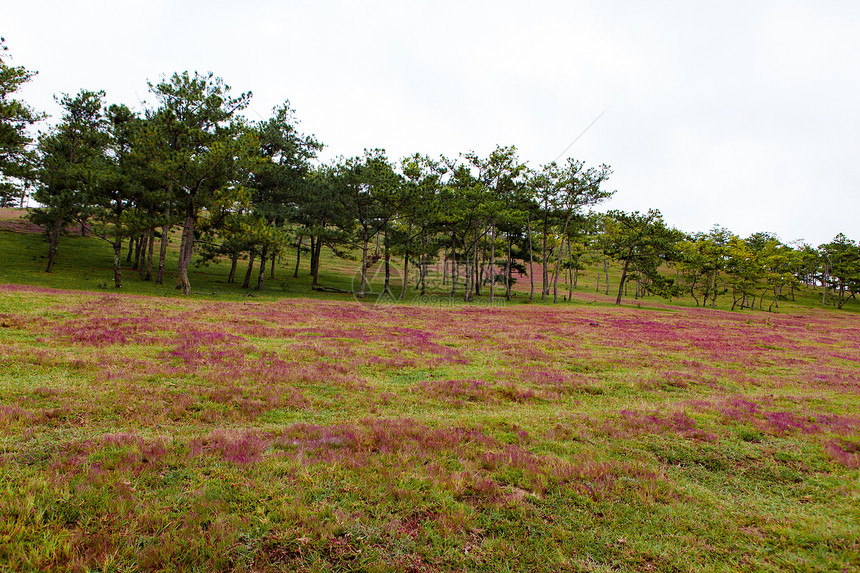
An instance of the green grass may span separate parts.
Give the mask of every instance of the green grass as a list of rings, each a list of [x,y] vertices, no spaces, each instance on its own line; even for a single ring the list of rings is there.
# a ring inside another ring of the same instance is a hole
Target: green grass
[[[42,234],[14,232],[0,225],[0,255],[5,263],[0,270],[0,284],[25,284],[59,289],[113,292],[112,250],[107,243],[95,237],[83,237],[71,230],[61,239],[54,272],[44,273],[48,246]],[[312,291],[308,265],[309,257],[303,254],[298,278],[294,278],[295,251],[287,251],[278,261],[274,280],[267,271],[262,292],[255,291],[258,270],[254,269],[251,290],[240,288],[248,261],[240,261],[236,284],[228,284],[229,261],[214,261],[202,266],[193,265],[189,270],[193,297],[214,300],[240,300],[246,297],[263,300],[299,297],[321,300],[350,300],[352,295]],[[174,287],[179,236],[175,230],[169,247],[163,286],[140,280],[137,272],[123,265],[123,293],[173,297],[178,294]],[[605,294],[603,273],[600,269],[600,286],[596,288],[595,280],[598,270],[594,265],[582,270],[570,304],[609,305],[614,303],[620,270],[614,263],[610,268],[610,294]],[[324,248],[319,279],[321,285],[352,292],[358,282],[360,265],[358,254],[351,260],[339,258]],[[441,268],[431,268],[429,293],[422,298],[411,281],[405,300],[411,304],[461,304],[462,289],[456,297],[450,297],[450,281],[443,286]],[[821,307],[821,290],[802,288],[795,292],[793,302],[787,294],[780,298],[778,312],[792,312]],[[536,263],[536,296],[534,301],[528,302],[529,280],[523,276],[515,286],[513,298],[505,304],[551,304],[551,296],[545,301],[540,300],[539,267]],[[633,299],[634,286],[630,284],[629,296],[624,297],[624,304],[667,311],[665,300],[655,296]],[[0,213],[0,222],[14,229],[23,228],[25,211],[4,208]],[[399,299],[402,286],[402,260],[392,259],[391,286],[394,298]],[[369,269],[371,293],[381,293],[384,281],[382,262]],[[671,300],[672,307],[695,307],[694,300],[689,296]],[[840,313],[860,313],[860,301],[849,301]],[[717,309],[730,309],[732,298],[724,293],[717,301]],[[568,288],[563,276],[559,282],[559,300],[566,299]],[[486,305],[490,288],[486,287],[476,303]],[[369,304],[376,302],[377,294],[366,297]],[[385,304],[395,302],[386,297]]]
[[[253,304],[94,294],[50,294],[8,287],[1,293],[0,416],[3,484],[0,494],[0,561],[10,569],[326,571],[373,570],[577,571],[850,570],[859,564],[860,420],[857,416],[857,325],[821,311],[801,316],[714,313],[689,308],[650,314],[631,308],[518,306],[486,313],[471,308],[375,308],[357,303],[300,300]]]
[[[158,288],[128,272],[122,293],[98,285],[111,279],[109,249],[95,238],[64,237],[55,273],[42,273],[44,244],[39,236],[0,231],[0,253],[6,263],[0,287],[0,570],[140,571],[850,571],[860,569],[860,361],[860,329],[855,314],[785,303],[778,314],[705,310],[653,301],[618,308],[583,287],[575,304],[509,304],[501,308],[440,304],[378,306],[342,295],[311,293],[307,276],[292,280],[289,263],[255,300],[226,280],[226,264],[193,271],[191,297],[177,297],[170,283]],[[349,286],[350,264],[325,258],[323,284]]]

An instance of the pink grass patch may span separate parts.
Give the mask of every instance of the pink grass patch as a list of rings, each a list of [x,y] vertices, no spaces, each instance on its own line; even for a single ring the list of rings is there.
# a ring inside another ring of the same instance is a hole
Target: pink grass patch
[[[817,434],[828,433],[845,435],[860,431],[860,415],[838,415],[808,411],[793,412],[773,409],[773,399],[769,397],[759,398],[757,402],[750,398],[735,396],[712,406],[707,406],[703,408],[713,408],[720,414],[724,421],[747,423],[764,432],[774,435],[801,434]]]
[[[851,469],[856,469],[860,468],[860,443],[837,439],[833,439],[826,442],[824,446],[825,453],[834,461],[839,464]]]
[[[512,383],[491,384],[485,381],[470,379],[463,380],[425,381],[420,383],[416,387],[433,396],[452,401],[459,405],[463,402],[481,402],[490,403],[503,401],[524,402],[536,399],[537,395],[533,390],[526,388],[520,388]]]
[[[683,412],[674,412],[670,414],[662,414],[658,412],[650,413],[626,410],[620,410],[620,419],[616,422],[607,420],[603,427],[604,431],[611,436],[628,438],[636,435],[674,433],[689,439],[707,441],[713,441],[717,439],[715,434],[699,428],[695,420]]]
[[[258,461],[270,445],[271,440],[268,436],[257,431],[249,430],[244,431],[219,429],[212,432],[206,436],[192,440],[189,446],[191,454],[195,456],[216,454],[225,460],[237,464],[246,464]]]

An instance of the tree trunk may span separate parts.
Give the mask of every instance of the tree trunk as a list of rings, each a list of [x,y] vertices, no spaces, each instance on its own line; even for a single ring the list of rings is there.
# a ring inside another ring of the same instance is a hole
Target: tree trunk
[[[822,281],[823,290],[822,299],[822,304],[823,308],[826,304],[827,290],[827,284],[828,274],[826,266],[824,269]]]
[[[574,288],[576,283],[576,279],[578,271],[578,268],[574,269],[574,263],[572,255],[572,251],[570,247],[570,243],[568,241],[568,260],[569,264],[568,268],[569,282],[568,301],[572,301],[572,297]]]
[[[451,266],[451,283],[452,287],[451,294],[452,297],[456,296],[456,288],[457,284],[458,272],[459,271],[455,244],[453,241],[453,235],[452,238],[452,251]]]
[[[505,299],[510,301],[511,295],[511,285],[512,263],[512,247],[513,239],[510,233],[508,233],[508,242],[506,266],[505,275],[506,284],[505,285]]]
[[[477,240],[474,249],[474,254],[472,263],[473,273],[474,276],[472,277],[475,296],[480,296],[481,292],[480,291],[480,277],[481,267],[479,263]]]
[[[566,224],[565,229],[562,235],[561,239],[561,243],[559,244],[554,278],[553,279],[553,303],[557,303],[558,287],[558,281],[560,273],[561,268],[560,267],[562,258],[562,254],[566,236]]]
[[[185,295],[190,294],[191,285],[187,273],[192,257],[194,242],[194,230],[196,221],[196,217],[190,209],[184,221],[183,228],[182,239],[180,247],[179,260],[177,278],[177,288],[180,288]]]
[[[316,245],[316,249],[314,255],[314,267],[313,284],[318,285],[320,266],[321,268],[321,252],[323,247],[323,243],[321,238],[319,238]]]
[[[630,252],[625,260],[620,281],[619,289],[616,301],[616,305],[620,305],[622,301],[622,295],[626,279],[630,257]]]
[[[609,281],[608,268],[609,262],[608,264],[608,259],[605,255],[603,261],[604,272],[605,290],[605,294],[608,295],[609,291]]]
[[[271,258],[270,269],[270,279],[273,280],[275,279],[275,267],[276,261],[279,256],[279,250],[273,250]]]
[[[301,257],[301,250],[303,239],[301,235],[297,244],[296,255],[296,264],[293,276],[293,278],[298,278],[299,269]]]
[[[134,255],[133,259],[132,270],[138,270],[140,266],[141,252],[142,247],[145,242],[145,237],[143,233],[136,238],[135,244]]]
[[[249,261],[243,283],[242,288],[245,289],[249,288],[251,278],[253,270],[255,255],[254,251],[252,249],[249,254]]]
[[[132,258],[134,253],[134,248],[136,237],[129,237],[129,243],[128,250],[125,263],[129,264],[132,262]]]
[[[312,278],[312,286],[319,285],[318,281],[322,243],[322,238],[311,236],[311,247],[310,274]]]
[[[409,257],[409,253],[407,249],[404,257],[404,261],[403,276],[402,287],[400,295],[400,301],[404,300],[409,284],[408,277]]]
[[[149,231],[148,247],[147,252],[146,267],[144,276],[144,280],[148,281],[152,280],[153,256],[154,244],[155,236],[155,232],[154,228]]]
[[[369,245],[369,239],[366,228],[363,228],[362,233],[362,255],[361,278],[361,283],[359,293],[357,294],[358,298],[363,298],[366,292],[367,274],[367,265]]]
[[[121,252],[122,244],[121,237],[116,237],[115,241],[112,243],[113,249],[114,276],[115,288],[122,288],[121,256]]]
[[[530,217],[531,216],[527,215],[527,232],[528,238],[529,260],[530,294],[529,299],[531,302],[534,298],[534,280],[533,257],[533,252],[532,239],[530,225]]]
[[[386,236],[383,243],[384,253],[384,284],[383,295],[390,295],[390,251],[388,237],[386,232]]]
[[[421,237],[421,246],[422,252],[421,263],[419,269],[420,295],[422,297],[426,295],[426,286],[427,264],[427,259],[426,234],[422,230]]]
[[[471,282],[473,279],[472,275],[473,275],[471,264],[473,258],[471,253],[464,252],[465,253],[464,260],[464,302],[469,302],[472,298],[472,287]]]
[[[169,240],[170,224],[169,222],[162,225],[162,235],[160,243],[160,248],[158,266],[156,278],[156,284],[163,284],[163,275],[165,266],[167,246]],[[170,213],[168,209],[167,216],[169,219]]]
[[[317,285],[316,272],[316,268],[314,264],[314,260],[316,256],[317,248],[317,238],[311,235],[311,259],[310,274],[313,278],[312,285]]]
[[[233,284],[235,281],[235,276],[238,262],[239,254],[238,250],[234,250],[231,254],[231,266],[227,282],[229,284]]]
[[[62,216],[54,220],[51,225],[48,236],[49,240],[48,259],[45,273],[51,273],[54,265],[58,246],[59,238],[63,225]]]
[[[547,252],[548,230],[548,215],[545,211],[544,220],[544,224],[542,244],[542,288],[541,299],[543,302],[548,294],[548,271]]]
[[[565,243],[567,230],[572,214],[570,211],[565,220],[561,237],[561,241],[558,247],[557,260],[553,285],[553,302],[557,304],[557,296],[558,292],[557,285],[560,272],[560,268],[563,252],[563,248]]]
[[[138,267],[139,278],[144,281],[146,274],[146,268],[145,263],[149,246],[149,241],[150,231],[147,231],[142,234],[141,239],[141,245],[140,249],[141,251],[139,256]]]
[[[255,290],[259,292],[263,290],[262,289],[265,277],[266,266],[268,249],[268,245],[264,245],[262,249],[260,260],[260,266],[258,276],[257,284]]]
[[[495,239],[495,225],[493,224],[491,228],[491,243],[489,267],[490,293],[490,303],[492,304],[494,300],[495,288]]]

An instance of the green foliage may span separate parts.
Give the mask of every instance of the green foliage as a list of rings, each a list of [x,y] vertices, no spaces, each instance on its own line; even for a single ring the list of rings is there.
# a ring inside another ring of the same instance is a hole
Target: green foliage
[[[178,285],[187,295],[191,287],[187,274],[194,248],[197,221],[203,208],[215,213],[236,209],[242,198],[242,189],[238,179],[243,160],[253,155],[256,138],[236,118],[236,114],[247,106],[251,96],[250,92],[232,98],[230,87],[211,73],[205,74],[182,72],[155,84],[150,83],[150,89],[160,106],[147,114],[152,128],[146,141],[152,167],[166,182],[172,192],[177,211],[184,217],[182,243],[180,250]]]
[[[28,146],[33,142],[28,132],[28,128],[42,119],[42,115],[34,111],[25,103],[14,97],[20,88],[34,77],[36,72],[28,70],[22,66],[10,66],[4,38],[0,38],[0,207],[10,207],[21,201],[33,176],[32,171],[35,161],[32,153]]]
[[[603,253],[623,263],[616,304],[621,304],[623,289],[629,273],[647,278],[649,282],[648,289],[665,296],[669,297],[677,295],[677,289],[673,279],[666,277],[658,271],[662,265],[678,259],[677,248],[683,238],[683,234],[666,226],[659,210],[649,210],[645,215],[638,212],[626,213],[618,210],[609,212],[604,224],[605,228],[602,244]]]
[[[61,123],[39,140],[38,150],[40,161],[37,173],[38,186],[33,198],[42,206],[32,211],[31,219],[34,223],[44,226],[49,234],[49,252],[46,272],[50,272],[55,259],[60,234],[66,225],[74,221],[84,225],[91,209],[98,189],[103,183],[106,175],[107,161],[105,154],[109,136],[103,108],[104,91],[95,92],[84,90],[73,97],[65,95],[57,100],[65,111]]]
[[[855,298],[860,291],[860,245],[847,238],[844,234],[840,233],[830,243],[819,246],[822,262],[826,263],[824,279],[827,284],[835,295],[835,304],[841,309],[847,301]]]
[[[36,167],[38,187],[32,197],[41,205],[30,217],[49,232],[47,271],[54,265],[59,238],[73,222],[107,242],[113,248],[114,286],[122,286],[121,254],[128,241],[128,259],[146,280],[151,276],[155,237],[161,238],[157,282],[161,283],[170,228],[181,223],[176,287],[190,293],[189,267],[196,251],[201,265],[228,257],[233,281],[239,259],[259,264],[257,290],[262,290],[265,266],[295,248],[296,258],[308,253],[314,286],[318,286],[323,247],[346,260],[361,259],[361,277],[354,289],[361,298],[368,292],[368,270],[384,265],[384,295],[391,296],[391,276],[402,273],[402,300],[413,262],[420,296],[428,292],[428,277],[441,263],[444,286],[450,269],[452,298],[461,287],[467,303],[488,287],[491,301],[498,285],[504,285],[506,301],[513,297],[513,285],[528,276],[530,301],[538,285],[543,299],[557,302],[560,280],[571,298],[582,271],[592,264],[608,295],[609,256],[618,264],[618,305],[629,282],[635,281],[635,296],[690,294],[696,305],[716,307],[719,295],[732,291],[732,308],[777,307],[803,284],[809,288],[826,285],[822,300],[840,308],[856,298],[855,245],[844,236],[828,245],[789,247],[767,232],[743,240],[720,228],[687,238],[665,224],[659,211],[597,215],[585,211],[613,196],[605,187],[612,170],[606,165],[589,168],[574,157],[533,170],[519,159],[515,146],[498,146],[486,158],[470,152],[453,159],[414,154],[395,164],[379,149],[324,165],[315,162],[322,145],[312,136],[299,133],[298,120],[288,102],[274,109],[271,118],[252,123],[238,114],[249,105],[251,94],[231,95],[231,88],[213,74],[181,72],[148,85],[158,105],[139,116],[122,103],[105,107],[102,92],[83,92],[59,99],[65,110],[62,122],[40,139]],[[2,134],[7,159],[26,148],[25,126],[39,118],[11,96],[33,73],[9,66],[3,60]],[[1,188],[26,180],[27,160],[18,154],[18,176],[4,159]],[[394,258],[402,259],[402,268],[392,269]]]

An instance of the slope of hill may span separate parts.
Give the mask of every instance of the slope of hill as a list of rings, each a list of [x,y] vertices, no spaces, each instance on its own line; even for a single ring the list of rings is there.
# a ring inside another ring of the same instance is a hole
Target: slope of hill
[[[12,570],[125,570],[174,568],[214,571],[575,571],[852,570],[859,564],[860,422],[858,403],[860,327],[853,316],[817,310],[777,314],[690,309],[520,305],[501,308],[383,305],[301,299],[233,302],[90,293],[0,284],[0,465],[4,484],[0,497],[0,563]]]

